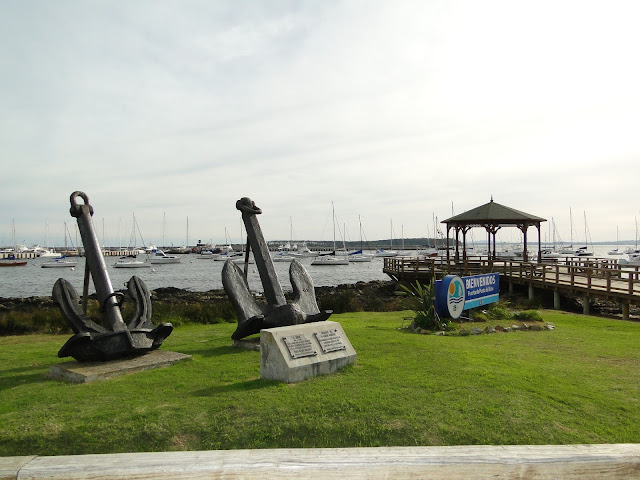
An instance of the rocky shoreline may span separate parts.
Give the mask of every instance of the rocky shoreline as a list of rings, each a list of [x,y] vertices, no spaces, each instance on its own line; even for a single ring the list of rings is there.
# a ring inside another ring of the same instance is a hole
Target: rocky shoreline
[[[315,287],[317,301],[321,310],[332,310],[336,313],[341,313],[349,311],[390,311],[402,309],[401,300],[395,293],[397,284],[392,281],[376,281],[325,287]],[[174,287],[164,287],[152,290],[152,304],[156,302],[179,305],[184,304],[229,302],[226,292],[222,289],[203,292],[194,292]],[[10,311],[31,312],[41,308],[57,308],[51,297],[40,296],[21,298],[0,298],[0,313]],[[286,293],[287,299],[291,299],[291,293]],[[95,294],[89,297],[95,299]]]
[[[394,311],[406,309],[403,298],[397,295],[398,285],[395,281],[382,281],[362,282],[332,286],[315,287],[316,296],[320,310],[331,310],[335,313],[359,311]],[[152,303],[175,305],[183,305],[209,303],[214,304],[229,304],[226,292],[222,289],[203,292],[194,292],[174,287],[164,287],[152,290]],[[0,298],[0,315],[11,311],[30,313],[42,308],[58,308],[50,296],[21,298]],[[621,318],[621,310],[617,303],[597,300],[591,303],[591,314],[612,318]],[[583,313],[582,298],[577,297],[566,297],[563,302],[563,310],[575,313]],[[513,304],[526,303],[526,291],[512,296],[501,293],[501,299],[507,300]],[[538,299],[539,307],[553,309],[552,298],[542,295]],[[630,310],[631,320],[640,320],[640,308],[632,306]],[[285,294],[290,301],[292,293]],[[94,294],[89,298],[95,298]]]

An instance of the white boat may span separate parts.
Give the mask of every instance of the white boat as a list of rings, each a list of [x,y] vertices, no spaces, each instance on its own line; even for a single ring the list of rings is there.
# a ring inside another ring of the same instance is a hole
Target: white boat
[[[319,266],[349,265],[349,259],[345,256],[336,257],[335,223],[336,224],[335,214],[333,202],[332,203],[333,231],[333,249],[332,253],[316,256],[310,265]]]
[[[218,255],[214,254],[211,250],[202,250],[196,257],[197,259],[212,260]]]
[[[64,257],[54,259],[43,263],[41,265],[42,268],[72,268],[77,265],[77,261],[68,259]]]
[[[636,248],[636,250],[632,252],[627,255],[627,259],[619,259],[618,262],[621,266],[640,266],[640,250]]]
[[[275,262],[290,262],[294,260],[294,256],[284,252],[274,252],[272,255],[272,260]]]
[[[173,255],[168,255],[163,251],[157,248],[154,255],[150,257],[150,264],[174,264],[182,262],[180,257]]]
[[[389,250],[379,249],[375,251],[374,256],[377,257],[393,257],[398,256],[398,252],[393,250]]]
[[[367,255],[362,252],[362,250],[358,250],[349,254],[348,257],[349,262],[355,262],[353,263],[362,262],[371,262],[373,258],[371,255]]]
[[[334,266],[332,265],[349,265],[349,258],[342,256],[336,256],[334,251],[332,253],[319,256],[314,258],[310,265]]]
[[[241,252],[235,252],[232,250],[230,251],[225,251],[216,255],[214,255],[214,261],[225,261],[229,259],[244,258],[244,254]]]
[[[294,252],[289,252],[289,255],[295,257],[314,257],[318,255],[318,252],[314,252],[309,249],[306,245],[303,245],[303,247]]]
[[[123,256],[112,266],[115,268],[147,268],[152,267],[150,263],[137,260],[136,256]]]

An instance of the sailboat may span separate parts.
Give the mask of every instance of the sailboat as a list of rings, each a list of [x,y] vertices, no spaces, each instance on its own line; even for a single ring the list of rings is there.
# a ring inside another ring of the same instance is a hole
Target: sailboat
[[[398,255],[398,252],[393,250],[393,222],[391,219],[391,230],[390,249],[388,250],[380,249],[376,250],[376,251],[374,255],[377,257],[394,257]]]
[[[0,261],[0,267],[9,267],[26,266],[28,261],[18,261],[15,256],[15,252],[17,252],[15,237],[15,221],[13,221],[12,225],[12,231],[13,237],[12,237],[14,248],[13,252],[8,254],[3,261]]]
[[[336,250],[335,227],[336,223],[334,205],[332,201],[332,209],[333,231],[333,251],[329,254],[319,256],[314,259],[311,263],[311,265],[348,265],[349,261],[347,257],[336,257]]]
[[[362,230],[361,219],[359,215],[360,242],[360,249],[356,251],[349,254],[348,256],[349,262],[371,262],[373,257],[371,255],[367,255],[363,253],[363,249]]]
[[[271,255],[274,262],[290,262],[294,260],[294,256],[299,256],[292,251],[293,240],[292,239],[292,219],[290,216],[290,239],[289,243],[279,247],[277,252],[275,252]]]
[[[113,266],[115,268],[151,268],[151,263],[137,260],[137,256],[134,254],[133,254],[120,257]],[[135,218],[135,214],[132,215],[133,223],[131,239],[131,244],[135,245],[136,241],[136,228],[139,234],[140,232]],[[144,247],[144,243],[141,233],[140,236]],[[137,250],[143,252],[145,250]]]
[[[624,253],[620,251],[618,247],[619,239],[619,230],[617,226],[616,229],[616,248],[609,251],[608,254],[611,255],[621,255]]]
[[[559,250],[559,253],[563,255],[572,255],[576,252],[575,251],[573,244],[573,228],[572,211],[570,206],[570,244],[567,246],[565,246]]]
[[[578,256],[591,256],[593,255],[593,251],[588,249],[588,230],[586,216],[586,212],[584,212],[585,237],[585,245],[586,246],[580,247],[574,252]]]

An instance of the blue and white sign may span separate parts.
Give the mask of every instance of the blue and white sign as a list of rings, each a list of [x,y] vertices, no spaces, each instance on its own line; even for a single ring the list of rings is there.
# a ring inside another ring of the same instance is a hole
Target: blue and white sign
[[[491,273],[480,275],[463,277],[465,290],[465,304],[464,309],[466,310],[499,301],[499,273]]]
[[[440,281],[436,282],[435,308],[439,316],[444,317],[449,317],[456,319],[460,317],[464,309],[465,301],[465,290],[463,280],[461,277],[454,275],[447,275]]]
[[[440,281],[436,281],[435,302],[435,309],[439,316],[444,317],[459,318],[464,310],[467,310],[495,302],[499,300],[499,273],[484,274],[466,277],[461,277],[453,275],[447,275]]]

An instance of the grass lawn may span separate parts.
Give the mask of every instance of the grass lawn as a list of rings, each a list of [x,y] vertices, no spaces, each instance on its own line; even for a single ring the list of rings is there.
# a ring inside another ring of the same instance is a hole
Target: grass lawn
[[[52,364],[64,361],[55,355],[70,335],[35,335],[0,337],[0,456],[78,454],[150,451],[293,447],[342,447],[365,446],[502,444],[640,443],[640,324],[543,310],[543,319],[557,325],[554,331],[527,331],[463,337],[408,334],[397,330],[409,312],[341,314],[330,318],[341,323],[358,355],[357,364],[334,374],[291,385],[259,379],[259,353],[235,349],[230,345],[234,324],[182,326],[176,329],[161,348],[193,355],[193,361],[95,383],[76,385],[45,379],[45,373]]]

